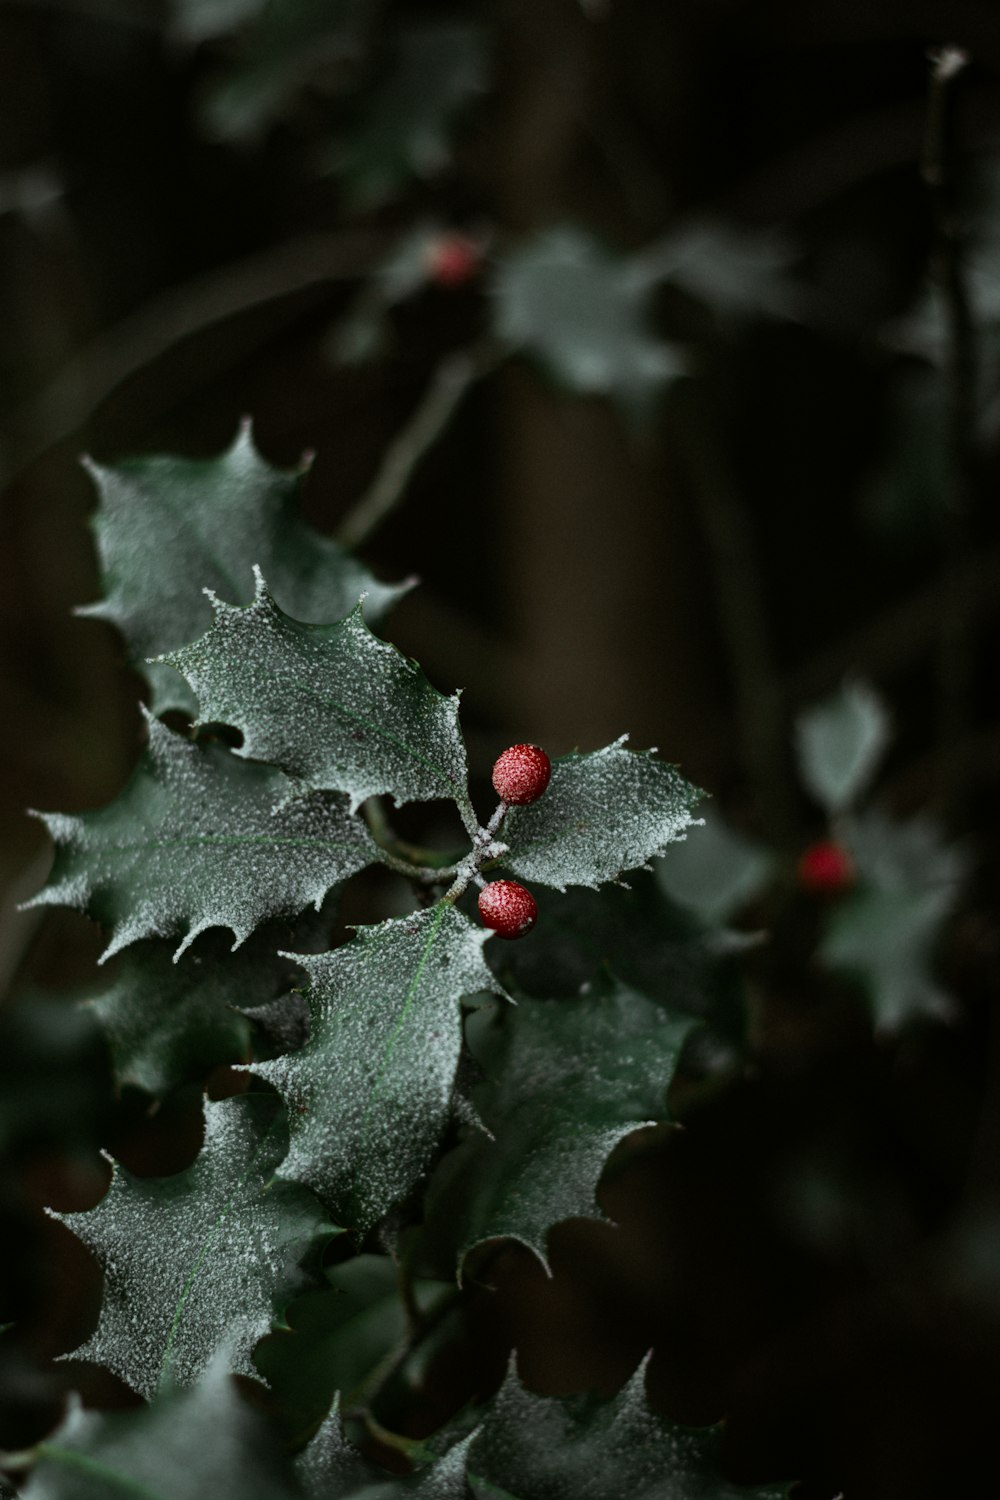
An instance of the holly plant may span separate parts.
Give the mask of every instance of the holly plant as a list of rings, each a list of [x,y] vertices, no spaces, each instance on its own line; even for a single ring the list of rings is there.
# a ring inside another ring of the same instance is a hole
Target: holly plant
[[[547,1268],[549,1231],[565,1218],[601,1216],[595,1192],[612,1151],[639,1129],[669,1123],[667,1090],[685,1048],[710,1016],[715,953],[686,927],[647,868],[694,827],[701,794],[661,758],[618,741],[553,759],[528,742],[504,749],[492,770],[496,805],[475,804],[456,696],[438,692],[415,663],[374,632],[401,589],[379,584],[354,557],[307,527],[295,509],[302,475],[265,464],[245,426],[231,450],[210,463],[160,456],[91,470],[101,498],[95,526],[105,597],[89,611],[116,624],[149,690],[143,750],[128,783],[111,805],[76,816],[41,813],[56,848],[50,878],[31,904],[73,907],[101,926],[106,945],[84,1003],[104,1031],[116,1081],[161,1106],[182,1087],[214,1077],[197,1157],[173,1176],[141,1176],[112,1160],[108,1191],[93,1209],[55,1215],[100,1264],[104,1289],[96,1326],[72,1357],[105,1367],[143,1403],[125,1411],[89,1411],[72,1399],[55,1431],[7,1465],[26,1500],[338,1497],[539,1500],[782,1496],[786,1485],[742,1488],[723,1477],[719,1430],[678,1427],[649,1403],[643,1368],[613,1397],[542,1398],[522,1383],[515,1353],[501,1388],[419,1435],[413,1416],[435,1359],[461,1325],[470,1276],[504,1241],[519,1241]],[[403,804],[428,804],[451,821],[453,848],[416,845],[393,826]],[[338,932],[329,917],[348,884],[356,881],[376,920]]]

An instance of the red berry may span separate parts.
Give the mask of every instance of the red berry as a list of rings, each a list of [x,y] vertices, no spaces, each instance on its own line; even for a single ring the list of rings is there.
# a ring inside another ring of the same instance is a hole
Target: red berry
[[[835,841],[825,840],[810,845],[801,855],[798,865],[798,875],[800,886],[817,895],[835,895],[845,890],[853,884],[855,877],[855,866],[850,854],[842,845]]]
[[[537,904],[531,893],[517,882],[501,879],[488,884],[481,890],[478,900],[479,913],[483,923],[504,939],[514,939],[526,935],[536,923],[538,914]]]
[[[525,805],[535,802],[545,791],[551,778],[551,761],[545,751],[532,744],[519,744],[510,747],[501,754],[494,765],[492,777],[494,788],[503,801],[512,805]]]
[[[426,251],[427,277],[441,287],[454,288],[467,284],[477,276],[481,267],[481,248],[475,240],[457,233],[439,235],[430,241]]]

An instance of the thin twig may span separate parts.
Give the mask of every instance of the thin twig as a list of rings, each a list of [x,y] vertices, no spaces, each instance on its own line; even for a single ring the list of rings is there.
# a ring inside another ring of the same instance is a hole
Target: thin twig
[[[503,358],[505,350],[491,341],[484,341],[450,355],[438,366],[422,399],[408,421],[389,446],[372,484],[357,502],[339,529],[338,539],[345,548],[353,550],[365,543],[400,502],[419,463],[445,430],[460,402],[473,384],[487,375]]]
[[[942,297],[946,324],[946,375],[948,386],[948,441],[951,478],[944,498],[947,530],[944,601],[940,612],[937,658],[939,723],[939,743],[944,748],[965,738],[968,729],[972,682],[972,649],[973,621],[963,579],[969,552],[969,522],[973,499],[977,376],[974,320],[963,257],[963,246],[953,169],[955,92],[954,82],[969,61],[962,49],[946,47],[930,54],[931,69],[922,171],[929,193],[934,225],[933,273]],[[953,804],[959,787],[952,781],[941,789]],[[941,766],[954,764],[945,756]]]

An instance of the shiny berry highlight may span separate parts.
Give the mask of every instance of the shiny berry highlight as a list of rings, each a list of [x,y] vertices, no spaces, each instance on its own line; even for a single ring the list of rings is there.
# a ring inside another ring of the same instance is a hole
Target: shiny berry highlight
[[[511,805],[527,805],[534,802],[545,792],[551,777],[551,762],[549,756],[540,747],[530,744],[517,744],[504,751],[494,765],[492,777],[494,788],[503,801]]]
[[[538,908],[534,897],[527,889],[514,881],[502,879],[487,884],[480,892],[478,900],[479,915],[484,925],[494,931],[500,938],[513,939],[526,935],[535,925],[538,915]]]

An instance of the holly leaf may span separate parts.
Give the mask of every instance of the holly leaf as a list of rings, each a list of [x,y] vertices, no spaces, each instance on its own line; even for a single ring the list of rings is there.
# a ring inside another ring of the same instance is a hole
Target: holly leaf
[[[465,748],[458,725],[458,698],[438,694],[416,664],[367,630],[360,606],[345,618],[329,625],[309,626],[289,617],[277,606],[259,572],[254,604],[240,609],[213,598],[214,624],[202,639],[163,658],[182,672],[197,695],[201,719],[234,725],[243,735],[242,755],[268,761],[310,786],[347,792],[353,809],[368,796],[389,792],[397,803],[448,797],[467,800]]]
[[[961,851],[945,843],[935,825],[922,817],[898,823],[875,811],[847,822],[842,833],[860,876],[857,889],[830,914],[818,954],[823,965],[855,976],[867,994],[877,1029],[891,1033],[912,1019],[922,1016],[940,1020],[952,1019],[955,1001],[938,985],[933,968],[934,954],[947,918],[956,905],[967,862]]]
[[[730,1484],[721,1474],[719,1464],[722,1428],[688,1428],[669,1423],[648,1407],[642,1366],[623,1389],[608,1403],[586,1395],[557,1400],[539,1397],[525,1389],[512,1369],[470,1448],[467,1474],[476,1500],[565,1500],[569,1495],[584,1500],[602,1500],[609,1496],[627,1496],[632,1500],[785,1500],[790,1485],[744,1486]]]
[[[243,1095],[205,1104],[205,1137],[202,1151],[191,1167],[168,1178],[138,1178],[114,1162],[111,1184],[102,1202],[89,1212],[51,1215],[67,1225],[99,1259],[105,1274],[103,1303],[96,1331],[71,1357],[102,1363],[147,1399],[167,1380],[188,1386],[204,1372],[224,1337],[233,1371],[254,1375],[250,1351],[270,1328],[273,1314],[310,1282],[300,1263],[334,1232],[313,1195],[296,1184],[273,1180],[288,1144],[284,1118],[272,1097]]]
[[[314,1437],[296,1460],[296,1469],[309,1500],[394,1500],[403,1496],[414,1496],[421,1500],[467,1500],[466,1463],[471,1436],[455,1444],[446,1455],[433,1461],[414,1476],[389,1475],[365,1458],[346,1441],[338,1403],[335,1399],[332,1410]]]
[[[454,1083],[462,1045],[461,997],[498,987],[481,954],[487,935],[444,901],[435,907],[360,930],[353,941],[330,954],[297,958],[309,977],[310,1037],[303,1050],[254,1065],[252,1070],[276,1086],[287,1102],[291,1124],[291,1147],[280,1171],[283,1178],[310,1185],[328,1204],[338,1221],[363,1233],[414,1187],[427,1168],[451,1115]]]
[[[691,1017],[678,1017],[607,975],[572,1000],[519,1000],[516,1008],[498,1014],[493,1006],[480,1007],[468,1021],[468,1043],[486,1078],[472,1092],[473,1104],[489,1135],[476,1131],[442,1162],[429,1193],[427,1219],[455,1249],[459,1269],[471,1248],[489,1239],[513,1238],[528,1246],[547,1268],[546,1242],[550,1226],[570,1217],[603,1217],[594,1197],[599,1179],[613,1148],[629,1133],[667,1119],[666,1093],[687,1035],[696,1023]]]
[[[531,806],[511,808],[501,835],[511,851],[502,860],[515,874],[564,890],[567,885],[596,886],[646,864],[695,822],[691,812],[703,794],[683,779],[675,768],[653,758],[652,752],[636,753],[624,748],[625,736],[600,751],[584,754],[575,753],[554,761],[551,781],[545,795]]]
[[[860,682],[846,682],[836,694],[800,716],[795,725],[800,773],[807,788],[828,813],[835,815],[842,812],[866,790],[888,741],[890,725],[888,714],[882,701],[869,686]]]
[[[124,633],[133,667],[149,681],[153,713],[176,709],[193,714],[197,705],[188,687],[170,666],[148,660],[196,639],[212,622],[204,589],[212,587],[238,603],[252,599],[252,568],[256,563],[265,569],[278,600],[301,619],[339,618],[355,606],[364,593],[366,617],[375,624],[409,585],[384,586],[336,543],[304,523],[297,512],[303,472],[278,470],[265,462],[255,450],[248,422],[227,452],[209,461],[163,456],[144,457],[109,468],[86,461],[99,493],[100,506],[93,521],[106,600],[83,608],[80,613],[110,621]]]
[[[317,909],[332,886],[380,857],[361,820],[350,815],[345,799],[325,792],[293,799],[291,783],[280,771],[239,757],[219,743],[197,744],[175,734],[147,714],[150,743],[123,794],[105,808],[78,816],[40,814],[58,847],[48,885],[26,905],[71,905],[103,923],[112,934],[101,961],[142,938],[184,934],[174,957],[179,957],[202,931],[217,926],[231,928],[238,947],[258,925],[272,917],[296,915],[311,902]]]
[[[162,1097],[184,1082],[202,1076],[214,1066],[248,1058],[254,1029],[244,1010],[264,1005],[288,990],[298,974],[294,965],[275,951],[289,936],[267,928],[256,931],[234,954],[221,932],[204,933],[195,946],[174,962],[171,943],[151,939],[125,950],[109,988],[85,1002],[107,1036],[117,1082]]]
[[[306,86],[327,97],[327,107],[332,107],[331,93],[341,92],[359,65],[366,61],[368,32],[381,7],[376,0],[282,0],[259,6],[255,23],[244,27],[224,69],[202,99],[201,116],[208,133],[217,138],[247,143],[260,139],[274,122],[289,112]]]
[[[241,1500],[295,1500],[299,1493],[289,1464],[266,1420],[242,1399],[229,1373],[225,1351],[208,1366],[198,1384],[188,1391],[171,1390],[149,1406],[126,1412],[98,1413],[84,1410],[75,1395],[63,1424],[36,1449],[38,1462],[23,1493],[23,1500],[106,1500],[114,1494],[144,1500],[204,1500],[207,1495],[239,1495]]]
[[[497,282],[496,331],[500,337],[538,357],[554,376],[576,393],[613,395],[630,406],[643,405],[660,386],[684,373],[684,364],[676,351],[651,332],[648,308],[654,287],[639,261],[611,255],[585,234],[564,228],[553,230],[511,253],[502,263]]]
[[[461,22],[431,22],[404,25],[394,39],[390,67],[384,80],[369,97],[357,126],[334,151],[334,164],[358,208],[373,208],[403,189],[414,178],[430,178],[448,166],[451,155],[450,129],[457,114],[488,87],[485,41],[481,27]]]
[[[327,1411],[336,1392],[349,1407],[369,1400],[408,1342],[409,1324],[406,1308],[400,1296],[400,1269],[389,1256],[363,1254],[326,1271],[326,1288],[305,1293],[286,1310],[286,1326],[265,1338],[254,1353],[255,1364],[283,1406],[296,1414],[298,1429],[311,1430]],[[424,1315],[431,1314],[445,1296],[454,1294],[453,1284],[418,1280],[413,1286],[414,1299]]]

